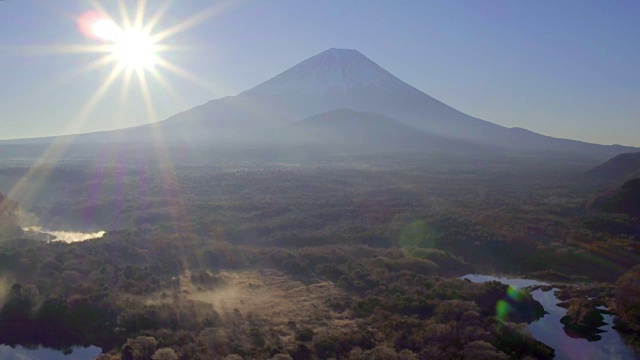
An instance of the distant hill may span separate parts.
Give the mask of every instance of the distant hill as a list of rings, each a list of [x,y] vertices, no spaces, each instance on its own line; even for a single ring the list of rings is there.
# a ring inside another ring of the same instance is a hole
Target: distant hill
[[[586,174],[589,178],[616,181],[624,181],[640,177],[640,152],[636,152],[634,153],[627,153],[618,155],[614,157],[590,171]]]
[[[594,201],[593,206],[595,208],[608,212],[625,214],[640,217],[640,178],[636,178],[628,181],[617,191],[602,196]]]
[[[638,170],[634,172],[627,176],[628,179],[631,179],[640,178],[640,167]]]

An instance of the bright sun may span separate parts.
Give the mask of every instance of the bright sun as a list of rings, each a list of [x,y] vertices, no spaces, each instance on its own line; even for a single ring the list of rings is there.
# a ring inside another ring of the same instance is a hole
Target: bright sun
[[[63,132],[71,134],[81,133],[85,122],[91,115],[98,104],[112,88],[118,80],[122,80],[118,108],[122,107],[127,103],[129,91],[132,86],[137,86],[141,94],[150,124],[158,119],[150,89],[151,85],[160,85],[172,99],[178,103],[183,103],[183,99],[161,72],[166,71],[190,81],[211,91],[213,85],[192,74],[187,70],[163,57],[164,54],[189,47],[172,45],[169,39],[213,17],[222,15],[235,1],[220,1],[190,17],[177,21],[172,21],[172,26],[162,26],[162,22],[171,5],[178,2],[174,0],[155,1],[141,0],[117,0],[109,1],[111,7],[105,8],[101,0],[84,0],[93,7],[75,18],[79,32],[92,42],[83,41],[79,44],[61,44],[27,47],[28,52],[38,55],[84,54],[87,61],[71,71],[68,76],[84,74],[94,70],[112,67],[109,73],[89,96],[86,101],[68,123]],[[42,163],[56,162],[69,144],[68,137],[59,137],[46,150],[38,161]],[[30,174],[19,181],[10,192],[11,198],[31,197],[31,188],[23,179],[31,178]],[[170,163],[166,150],[162,146],[158,146],[158,156]],[[162,132],[154,131],[156,143],[162,145]],[[130,124],[119,124],[119,127],[130,127]],[[43,182],[47,172],[38,178]],[[176,180],[168,180],[173,185]],[[152,84],[149,80],[155,80]]]
[[[157,51],[157,46],[150,34],[140,29],[133,28],[125,30],[110,20],[106,19],[101,19],[92,24],[91,30],[94,35],[102,40],[110,42],[109,49],[115,61],[124,68],[131,70],[152,69],[156,64],[158,60]]]

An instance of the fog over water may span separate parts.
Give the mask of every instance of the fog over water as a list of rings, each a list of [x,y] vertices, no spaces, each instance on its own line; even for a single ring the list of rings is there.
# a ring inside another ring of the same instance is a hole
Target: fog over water
[[[56,237],[55,241],[62,241],[67,243],[78,242],[92,239],[101,238],[107,232],[103,231],[93,232],[92,233],[69,231],[55,231],[43,229],[40,227],[28,227],[24,230],[40,232],[50,234]]]

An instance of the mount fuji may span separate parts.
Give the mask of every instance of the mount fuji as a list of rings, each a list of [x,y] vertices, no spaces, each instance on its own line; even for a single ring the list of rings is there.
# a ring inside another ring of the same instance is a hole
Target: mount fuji
[[[438,149],[446,151],[464,144],[503,149],[550,150],[613,155],[636,150],[635,148],[616,145],[608,146],[550,137],[519,128],[507,128],[463,113],[437,100],[396,77],[356,50],[332,48],[307,59],[267,81],[237,95],[221,98],[175,115],[161,122],[126,129],[75,136],[74,142],[143,142],[157,139],[159,133],[165,142],[191,143],[254,143],[264,141],[273,143],[276,139],[284,144],[289,140],[285,135],[294,127],[298,129],[307,128],[314,132],[317,126],[309,126],[309,121],[327,121],[332,115],[339,115],[341,127],[352,117],[357,126],[348,125],[349,131],[366,133],[372,130],[370,124],[380,124],[380,118],[386,119],[385,126],[389,139],[406,138],[393,132],[405,134],[408,129],[416,133],[409,143],[416,143],[416,137],[422,137],[422,141],[440,144]],[[307,126],[295,126],[305,118]],[[332,112],[339,109],[353,110]],[[403,146],[390,146],[395,149]]]
[[[236,96],[211,101],[201,106],[176,115],[166,120],[164,126],[176,127],[175,131],[185,126],[214,129],[248,127],[268,128],[292,123],[301,119],[336,109],[349,109],[379,114],[392,118],[416,129],[434,135],[458,139],[487,140],[478,142],[493,143],[508,129],[464,114],[422,92],[399,79],[356,50],[331,48],[300,63],[267,81]]]

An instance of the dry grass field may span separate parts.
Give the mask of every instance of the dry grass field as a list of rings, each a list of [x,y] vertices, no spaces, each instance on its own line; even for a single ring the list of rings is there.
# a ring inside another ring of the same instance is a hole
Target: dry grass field
[[[351,311],[339,313],[329,308],[327,304],[328,300],[344,297],[345,293],[332,282],[323,281],[307,285],[276,270],[264,270],[256,271],[249,270],[245,271],[222,271],[217,276],[224,285],[217,287],[213,290],[199,291],[188,282],[181,282],[181,291],[190,293],[190,299],[212,304],[224,322],[233,323],[239,320],[252,323],[251,325],[268,327],[278,335],[283,343],[293,343],[295,330],[303,328],[334,330],[347,330],[356,328],[354,317]]]

